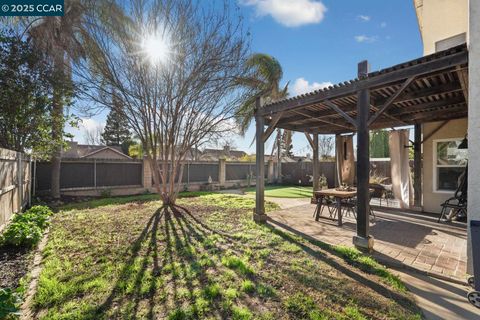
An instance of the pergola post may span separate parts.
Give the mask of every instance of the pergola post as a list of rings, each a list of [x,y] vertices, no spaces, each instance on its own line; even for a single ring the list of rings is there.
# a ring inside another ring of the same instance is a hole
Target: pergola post
[[[313,154],[313,190],[315,191],[319,190],[319,137],[317,133],[313,133],[313,144],[312,148]]]
[[[264,153],[264,143],[263,139],[264,131],[264,117],[260,115],[259,111],[261,107],[261,102],[259,98],[257,98],[256,103],[255,122],[256,120],[256,205],[253,217],[255,222],[262,222],[266,221],[264,205],[265,174]]]
[[[360,89],[357,94],[357,118],[356,122],[357,126],[357,166],[356,170],[357,176],[357,235],[353,237],[353,242],[356,247],[369,251],[373,249],[373,239],[369,234],[369,214],[370,210],[369,205],[370,198],[369,183],[369,131],[368,126],[370,103],[370,94],[368,89]],[[363,79],[368,76],[369,68],[368,61],[363,61],[358,64],[358,78]]]
[[[277,173],[276,179],[276,183],[278,184],[282,183],[282,172],[281,174],[282,169],[282,165],[281,160],[282,162],[281,152],[282,154],[281,141],[282,137],[281,136],[281,129],[277,129],[277,138],[275,143],[277,144],[277,169],[276,173]]]
[[[414,154],[414,179],[413,183],[414,191],[414,205],[417,209],[422,207],[422,170],[421,147],[421,142],[422,128],[421,124],[415,124],[414,129],[414,142],[413,146]]]

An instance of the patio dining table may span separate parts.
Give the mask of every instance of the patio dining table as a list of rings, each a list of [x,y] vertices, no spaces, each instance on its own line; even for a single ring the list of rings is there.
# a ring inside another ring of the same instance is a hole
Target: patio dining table
[[[323,199],[327,197],[331,197],[335,198],[335,204],[338,215],[338,221],[337,219],[338,226],[342,226],[342,200],[347,199],[354,198],[357,194],[356,189],[348,191],[338,190],[336,188],[326,189],[313,192],[317,201],[317,204],[314,215],[315,217],[315,221],[318,221],[321,216],[322,207]]]

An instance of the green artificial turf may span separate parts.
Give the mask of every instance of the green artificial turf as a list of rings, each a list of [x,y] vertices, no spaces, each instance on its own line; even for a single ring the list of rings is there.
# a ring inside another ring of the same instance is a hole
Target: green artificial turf
[[[313,188],[309,186],[281,186],[267,185],[265,188],[265,197],[284,198],[308,198],[312,197]],[[245,190],[246,194],[255,194],[255,187],[252,187]]]

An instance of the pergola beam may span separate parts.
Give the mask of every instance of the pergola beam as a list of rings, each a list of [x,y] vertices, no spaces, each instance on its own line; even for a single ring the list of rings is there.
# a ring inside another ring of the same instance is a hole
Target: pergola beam
[[[419,90],[404,92],[397,97],[391,104],[406,102],[419,99],[426,99],[432,96],[438,95],[439,91],[443,94],[455,93],[463,90],[459,82],[453,82],[451,83],[447,83],[440,85],[419,89]],[[329,117],[337,115],[336,111],[328,111],[308,112],[304,111],[299,113],[296,109],[292,110],[296,115],[288,117],[284,117],[277,123],[280,125],[287,123],[292,123],[304,120],[322,120],[327,123]],[[389,98],[382,98],[372,99],[373,103],[371,106],[373,110],[375,105],[384,105]],[[356,110],[356,104],[351,104],[341,108],[347,113],[351,112]],[[390,114],[386,115],[391,119],[396,120],[394,115]],[[313,108],[315,105],[312,105]]]
[[[393,110],[390,114],[394,116],[399,117],[418,112],[425,112],[429,109],[435,110],[439,107],[460,104],[465,104],[465,100],[462,96],[454,97],[442,100],[429,102],[418,104],[413,105],[395,110]]]
[[[275,129],[278,122],[281,118],[283,114],[283,112],[281,112],[275,115],[274,116],[270,122],[268,127],[264,134],[263,135],[263,142],[265,143],[271,135]]]
[[[468,63],[468,52],[464,49],[463,51],[437,58],[429,61],[421,62],[392,71],[374,75],[371,77],[348,83],[344,85],[321,91],[295,99],[290,99],[272,104],[263,108],[260,112],[264,115],[274,114],[281,111],[291,110],[302,106],[316,104],[326,100],[339,98],[351,95],[363,89],[374,89],[380,86],[401,81],[413,76],[420,76],[430,74]]]
[[[402,120],[385,112],[382,116],[383,116],[390,119],[396,121],[394,122],[400,123],[404,125],[409,125],[409,124]],[[372,105],[370,105],[371,109],[372,109],[376,112],[380,111],[378,110],[380,109]],[[373,123],[369,125],[370,128],[373,124]]]
[[[314,142],[312,138],[309,133],[305,132],[304,131],[305,137],[306,135],[307,140],[309,143],[312,149],[316,148],[314,146]]]
[[[317,116],[317,113],[313,112],[310,112],[293,110],[294,113],[301,115],[301,118],[298,120],[303,120],[303,123],[313,122],[316,121],[327,124],[351,130],[355,130],[355,128],[351,126],[348,125],[348,123],[344,124],[335,122],[332,120],[328,120],[324,119],[328,116],[322,115],[324,116]],[[282,125],[286,123],[293,123],[296,121],[282,121],[278,123],[278,125]],[[336,115],[336,113],[335,113],[331,115]]]
[[[418,116],[429,118],[438,116],[438,108],[440,107],[445,110],[449,110],[453,107],[455,111],[464,108],[466,113],[467,108],[465,102],[464,97],[460,96],[454,97],[442,100],[422,103],[406,107],[398,108],[396,110],[390,111],[388,118],[395,121],[378,120],[368,127],[373,128],[389,127],[391,125],[397,126],[399,122],[406,125],[411,125],[413,120],[419,120]],[[305,131],[305,128],[301,127],[316,121],[323,123],[328,124],[347,129],[350,131],[355,131],[355,128],[351,127],[346,121],[338,122],[338,120],[321,118],[321,120],[314,118],[313,112],[299,111],[294,110],[294,112],[304,115],[305,121],[298,125],[294,125],[297,129],[291,129],[298,131]],[[283,122],[277,125],[284,127],[289,122]],[[388,123],[388,125],[384,125],[384,123]]]
[[[394,94],[390,96],[383,106],[368,120],[367,126],[370,126],[378,117],[386,112],[389,107],[393,105],[393,103],[408,87],[415,79],[417,77],[413,76],[408,78]]]
[[[445,116],[448,120],[453,114],[462,113],[463,111],[464,117],[467,117],[467,108],[466,104],[463,103],[459,104],[446,106],[440,109],[432,110],[428,112],[421,112],[421,113],[405,115],[404,118],[406,119],[410,119],[409,121],[416,123],[423,122],[436,121],[445,120]]]
[[[323,103],[329,107],[334,110],[339,114],[346,120],[351,123],[354,127],[357,127],[357,122],[352,118],[345,112],[336,105],[330,101],[328,100],[323,101]],[[368,106],[367,107],[368,109]]]
[[[424,99],[432,96],[436,96],[440,92],[443,94],[451,93],[463,90],[458,82],[451,82],[449,83],[442,84],[411,91],[407,91],[400,95],[393,103],[399,103],[406,102],[419,99]],[[382,97],[373,100],[376,105],[382,105],[386,103],[389,97],[386,98]]]
[[[457,66],[456,71],[462,90],[463,93],[466,101],[468,101],[468,69],[462,68],[459,66]]]

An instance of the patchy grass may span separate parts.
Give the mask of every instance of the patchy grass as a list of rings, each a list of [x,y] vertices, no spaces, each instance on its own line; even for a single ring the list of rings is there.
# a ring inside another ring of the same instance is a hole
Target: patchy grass
[[[99,198],[83,202],[75,202],[64,205],[61,208],[63,211],[75,209],[89,209],[106,206],[126,204],[127,203],[140,203],[154,201],[159,201],[160,197],[157,193],[148,193],[139,195],[127,196],[111,197]],[[217,193],[210,191],[186,191],[179,193],[179,198],[187,198],[203,196]]]
[[[266,185],[265,188],[265,197],[284,198],[311,198],[313,193],[313,188],[309,186],[286,186],[270,185]],[[255,194],[255,188],[254,187],[244,190],[248,194]]]
[[[198,197],[180,199],[177,208],[161,208],[159,201],[133,198],[130,202],[114,203],[92,206],[88,209],[68,207],[54,216],[47,246],[44,252],[44,266],[39,278],[38,289],[34,298],[34,311],[40,319],[132,319],[136,318],[173,319],[410,319],[420,319],[419,311],[409,293],[396,283],[388,280],[389,272],[361,253],[310,241],[267,225],[256,224],[252,220],[253,199],[225,194],[206,194]],[[275,205],[267,204],[269,210],[276,209]]]

